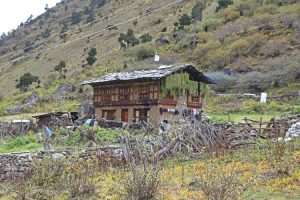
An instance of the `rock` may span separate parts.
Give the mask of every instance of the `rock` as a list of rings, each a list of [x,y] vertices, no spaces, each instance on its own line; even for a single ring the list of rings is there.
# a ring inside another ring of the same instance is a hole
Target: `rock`
[[[83,103],[85,104],[80,104],[78,108],[79,112],[79,115],[81,119],[85,119],[92,118],[92,117],[95,113],[95,108],[93,104],[91,103]]]
[[[29,108],[30,107],[26,104],[22,105],[18,105],[12,106],[6,109],[6,113],[9,114],[13,114],[11,115],[15,114],[17,114],[27,111],[25,110]]]
[[[63,95],[71,92],[74,92],[76,88],[73,84],[65,84],[61,85],[55,93],[55,94],[59,95]]]
[[[40,97],[36,94],[38,93],[34,92],[29,96],[28,97],[27,99],[29,107],[32,107],[36,105],[40,102]]]
[[[161,38],[160,38],[155,41],[156,45],[161,46],[165,45],[170,43],[169,40]]]
[[[300,135],[300,122],[298,122],[294,124],[290,127],[292,128],[289,128],[287,133],[286,136],[287,137],[293,137],[291,138],[295,137],[299,137]]]
[[[55,160],[57,160],[65,158],[66,157],[62,154],[60,153],[56,153],[52,155],[52,159]]]

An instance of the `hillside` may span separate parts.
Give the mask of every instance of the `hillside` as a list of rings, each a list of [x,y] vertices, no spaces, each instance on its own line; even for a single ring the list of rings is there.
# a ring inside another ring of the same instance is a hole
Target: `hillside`
[[[247,0],[207,0],[203,1],[191,0],[174,1],[170,0],[161,1],[157,0],[133,0],[129,2],[124,0],[95,0],[89,1],[70,0],[63,1],[36,18],[24,23],[17,29],[1,37],[0,44],[0,94],[2,111],[9,105],[20,103],[35,90],[41,97],[53,94],[60,85],[66,83],[77,84],[94,76],[99,76],[109,72],[146,68],[150,68],[158,65],[188,62],[196,63],[199,69],[206,72],[221,84],[212,87],[217,92],[252,92],[257,93],[263,91],[286,94],[298,92],[300,84],[299,48],[300,38],[300,4],[295,0],[261,0],[257,1]],[[39,77],[41,84],[29,87],[25,92],[16,88],[16,80],[28,72]],[[124,40],[117,41],[121,34],[126,35],[128,28],[133,31],[132,38],[141,40],[138,45],[134,40],[128,41]],[[92,48],[96,48],[95,63],[87,64],[88,53]],[[161,55],[160,63],[154,63],[153,56],[156,51]],[[65,61],[65,69],[55,71],[55,67],[59,65],[61,61]]]

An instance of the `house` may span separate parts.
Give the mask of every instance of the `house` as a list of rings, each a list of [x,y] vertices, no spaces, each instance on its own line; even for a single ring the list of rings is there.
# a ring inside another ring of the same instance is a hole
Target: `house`
[[[97,119],[116,120],[126,122],[146,122],[157,126],[161,120],[172,120],[172,116],[182,114],[188,115],[195,114],[203,107],[203,98],[205,85],[214,83],[211,79],[200,72],[193,66],[189,64],[184,65],[170,66],[162,66],[157,69],[117,73],[111,73],[101,77],[84,82],[83,85],[91,85],[94,90],[94,98],[95,114]]]

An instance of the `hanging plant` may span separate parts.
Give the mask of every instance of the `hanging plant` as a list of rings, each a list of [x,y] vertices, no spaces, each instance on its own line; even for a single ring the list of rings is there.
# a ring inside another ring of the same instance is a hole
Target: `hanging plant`
[[[192,81],[189,78],[189,74],[185,72],[186,73],[180,72],[182,73],[173,74],[166,77],[161,81],[161,89],[163,96],[180,96],[188,94],[186,93],[193,94],[197,94],[198,88],[198,82]]]

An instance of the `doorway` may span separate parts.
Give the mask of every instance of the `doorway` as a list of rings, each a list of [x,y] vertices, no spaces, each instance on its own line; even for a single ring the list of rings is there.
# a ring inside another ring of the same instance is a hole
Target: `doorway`
[[[128,109],[122,109],[121,116],[121,121],[126,122],[128,122]]]

